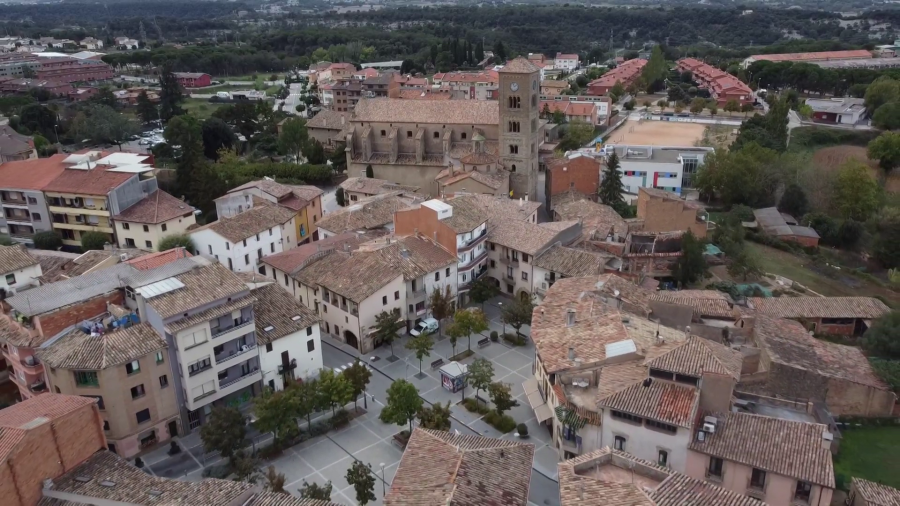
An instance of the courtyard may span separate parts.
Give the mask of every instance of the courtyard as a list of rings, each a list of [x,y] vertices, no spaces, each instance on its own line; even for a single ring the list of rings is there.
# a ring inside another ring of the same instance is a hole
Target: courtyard
[[[406,379],[416,386],[422,398],[429,403],[451,403],[452,429],[464,434],[479,434],[487,437],[516,438],[514,433],[500,434],[477,414],[468,412],[461,404],[462,392],[452,394],[441,386],[439,371],[431,369],[430,364],[438,358],[448,362],[453,353],[449,338],[434,334],[435,344],[430,357],[424,358],[420,377],[419,364],[413,352],[404,347],[410,336],[399,337],[394,343],[393,354],[398,358],[391,362],[391,348],[383,346],[360,358],[371,367],[373,374],[367,389],[367,401],[359,400],[360,409],[367,404],[367,412],[345,427],[287,449],[278,457],[260,464],[263,470],[270,464],[285,476],[286,490],[297,497],[304,482],[324,484],[330,480],[333,486],[332,500],[349,506],[356,505],[353,488],[348,485],[344,476],[354,459],[370,464],[377,477],[375,489],[376,505],[382,504],[383,491],[389,488],[403,453],[391,437],[405,427],[381,423],[378,417],[386,399],[386,390],[395,379]],[[532,504],[554,506],[559,502],[556,478],[557,452],[550,446],[551,440],[547,427],[538,426],[521,384],[532,375],[534,348],[529,339],[526,346],[515,347],[493,342],[482,348],[476,344],[492,330],[504,331],[497,300],[486,303],[485,311],[489,319],[490,330],[484,335],[471,335],[471,349],[475,354],[463,362],[470,363],[477,358],[490,359],[494,369],[494,380],[509,384],[520,405],[506,413],[528,426],[530,437],[525,441],[535,445],[530,497]],[[223,463],[218,455],[204,453],[198,431],[178,440],[183,452],[170,457],[164,447],[143,456],[147,471],[155,475],[194,481],[202,479],[203,469]],[[359,354],[343,344],[323,337],[324,366],[340,371],[351,365]],[[257,448],[271,440],[271,435],[251,431],[253,443]],[[468,348],[468,339],[460,339],[456,347],[456,354]],[[476,392],[467,387],[465,395],[472,398]],[[528,334],[528,327],[523,327],[522,334]]]
[[[610,134],[604,139],[604,143],[608,144],[632,146],[685,146],[690,147],[695,146],[698,141],[702,140],[707,126],[699,123],[659,121],[635,119],[633,115],[620,127]]]

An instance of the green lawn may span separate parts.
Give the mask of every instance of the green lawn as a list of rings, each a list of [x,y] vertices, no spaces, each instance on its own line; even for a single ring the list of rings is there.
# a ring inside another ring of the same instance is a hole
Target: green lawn
[[[847,477],[846,487],[849,487],[849,477],[858,477],[877,482],[894,487],[900,487],[900,439],[900,427],[871,427],[843,431],[839,455],[834,463],[836,473],[840,473]]]
[[[226,104],[216,103],[211,103],[206,99],[185,99],[182,106],[186,111],[199,119],[204,120],[212,116],[213,112]]]

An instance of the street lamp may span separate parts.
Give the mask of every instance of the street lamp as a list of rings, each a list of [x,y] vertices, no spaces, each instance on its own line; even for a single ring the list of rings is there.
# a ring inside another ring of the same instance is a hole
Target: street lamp
[[[505,335],[506,334],[505,327],[506,324],[502,314],[502,307],[503,303],[501,302],[497,302],[497,304],[499,308],[501,311],[501,320],[503,324],[503,335]]]
[[[385,463],[380,463],[379,465],[381,469],[383,490],[383,498],[386,494],[386,485],[384,471],[385,467]]]

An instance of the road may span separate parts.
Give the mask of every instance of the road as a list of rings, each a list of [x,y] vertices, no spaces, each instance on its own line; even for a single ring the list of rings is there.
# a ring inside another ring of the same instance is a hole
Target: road
[[[301,83],[292,83],[290,86],[290,93],[284,101],[283,111],[292,115],[297,115],[296,106],[302,102],[302,95],[301,91],[303,84]],[[277,111],[278,102],[276,102],[275,108]],[[304,113],[299,115],[306,117]]]

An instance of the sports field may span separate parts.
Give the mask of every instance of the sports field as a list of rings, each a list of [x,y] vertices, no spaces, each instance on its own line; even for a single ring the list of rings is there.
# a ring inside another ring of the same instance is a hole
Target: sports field
[[[671,146],[695,146],[696,142],[702,139],[707,126],[702,124],[682,122],[672,122],[645,120],[641,121],[630,119],[603,141],[608,144],[637,146],[638,145]]]

